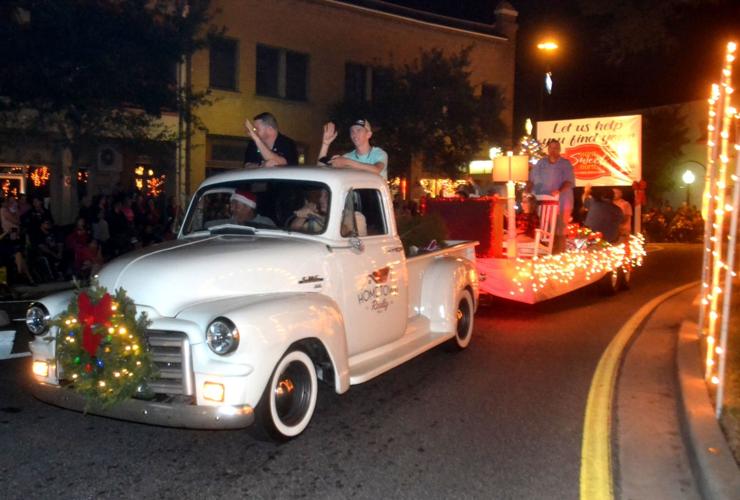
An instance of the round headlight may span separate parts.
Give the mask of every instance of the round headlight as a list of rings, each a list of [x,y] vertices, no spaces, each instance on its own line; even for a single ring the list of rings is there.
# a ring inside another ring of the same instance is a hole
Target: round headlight
[[[239,344],[239,332],[233,322],[225,318],[216,318],[209,326],[206,333],[206,338],[209,348],[215,353],[221,355],[227,354],[236,350]]]
[[[26,315],[26,324],[30,333],[36,336],[41,335],[46,332],[50,318],[48,310],[42,304],[32,304],[28,309]]]

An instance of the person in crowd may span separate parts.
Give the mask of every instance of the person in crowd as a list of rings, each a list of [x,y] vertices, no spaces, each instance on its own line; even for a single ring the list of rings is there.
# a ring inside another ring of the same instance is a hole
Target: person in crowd
[[[135,197],[134,201],[132,205],[132,209],[134,213],[134,223],[135,227],[139,228],[143,228],[147,223],[147,201],[145,196],[141,193],[137,193]]]
[[[327,158],[329,147],[337,136],[336,125],[332,122],[325,123],[323,130],[322,143],[319,154],[319,161],[326,163],[336,168],[352,168],[379,174],[387,181],[388,175],[388,154],[382,149],[369,143],[372,136],[372,128],[370,122],[366,119],[362,118],[354,121],[350,127],[350,136],[355,149],[343,155],[337,155]]]
[[[57,237],[53,229],[51,219],[44,219],[41,223],[39,232],[32,238],[31,243],[39,258],[43,259],[47,265],[47,271],[52,279],[63,278],[64,274],[62,271],[64,263],[63,258],[63,253],[64,245]]]
[[[231,196],[229,205],[231,217],[229,222],[241,225],[247,225],[258,224],[264,226],[276,226],[270,218],[257,214],[257,198],[252,192],[245,190],[236,190]]]
[[[175,238],[178,225],[182,218],[182,214],[176,199],[172,194],[168,199],[165,208],[163,220],[164,226],[165,224],[164,231],[163,240],[175,239]]]
[[[32,207],[28,200],[27,196],[24,192],[18,196],[18,214],[21,219],[21,225],[26,214],[30,211]]]
[[[109,255],[108,243],[110,239],[110,232],[109,225],[106,219],[105,210],[98,210],[97,220],[92,224],[92,238],[98,242],[101,249],[102,255],[107,256]]]
[[[14,280],[25,279],[28,284],[33,285],[36,283],[30,273],[24,253],[24,244],[18,227],[13,227],[8,231],[3,231],[0,235],[0,258],[3,264],[9,270],[14,269],[15,273]]]
[[[666,224],[670,224],[670,223],[673,218],[675,214],[674,210],[672,206],[669,201],[666,200],[662,208],[661,212],[665,220]]]
[[[461,185],[457,190],[457,194],[465,198],[472,197],[480,197],[481,193],[480,187],[477,182],[472,176],[467,176],[465,183]]]
[[[410,195],[411,207],[412,213],[416,213],[421,205],[421,199],[426,196],[426,192],[420,181],[416,181],[410,191]]]
[[[33,197],[31,200],[31,209],[23,216],[23,225],[29,235],[33,235],[34,233],[38,233],[41,226],[41,222],[47,219],[51,220],[53,225],[53,219],[51,216],[51,212],[44,206],[44,202],[39,197]]]
[[[73,254],[79,246],[86,246],[90,239],[88,233],[85,219],[81,217],[77,219],[74,230],[65,238],[65,248]]]
[[[104,261],[99,243],[95,239],[91,239],[87,244],[79,248],[75,255],[75,275],[83,279],[89,279],[100,271],[103,265]]]
[[[50,211],[44,207],[43,201],[38,197],[33,197],[31,201],[31,209],[23,216],[22,225],[29,237],[32,237],[39,232],[42,221],[47,220],[53,221]]]
[[[122,199],[121,209],[121,213],[123,214],[126,219],[128,224],[133,227],[135,223],[135,214],[132,207],[132,198],[129,196],[124,196]]]
[[[591,202],[589,201],[592,197],[591,193],[592,189],[592,185],[589,183],[585,185],[581,195],[581,202],[574,217],[575,221],[582,223],[585,221],[588,212],[587,205]]]
[[[658,242],[664,240],[666,229],[666,221],[661,211],[657,207],[652,207],[643,216],[643,227],[646,233],[647,241],[650,242]]]
[[[633,212],[631,204],[623,198],[623,192],[621,188],[613,188],[613,203],[620,208],[623,214],[623,218],[619,228],[621,241],[627,241],[631,233],[631,221]]]
[[[146,203],[146,223],[153,227],[157,227],[161,225],[161,213],[158,207],[155,198],[149,198]]]
[[[265,112],[253,117],[254,125],[249,119],[245,120],[245,128],[252,140],[246,149],[244,163],[245,168],[273,167],[283,165],[298,165],[298,156],[296,144],[292,139],[279,132],[277,119],[270,113]]]
[[[110,243],[110,249],[113,256],[117,256],[129,250],[130,246],[130,241],[134,234],[133,229],[123,211],[123,202],[119,200],[113,203],[113,209],[108,220],[111,238]]]
[[[570,221],[574,204],[573,190],[575,183],[574,171],[571,162],[561,156],[561,143],[556,140],[551,140],[547,146],[548,156],[539,160],[530,171],[528,188],[536,195],[550,195],[559,197],[559,208],[555,239],[552,253],[562,252],[565,248],[565,241],[567,226]]]
[[[592,189],[592,198],[588,202],[588,213],[584,225],[593,231],[601,233],[605,241],[613,244],[618,242],[620,237],[620,225],[623,220],[623,213],[621,209],[613,203],[613,192],[611,188],[603,187],[596,187]]]
[[[289,220],[288,225],[290,229],[315,234],[321,233],[325,230],[328,214],[328,210],[329,194],[327,189],[309,190],[306,195],[303,207],[295,211],[293,217]]]
[[[65,261],[68,267],[67,274],[70,273],[79,276],[79,268],[77,264],[79,260],[79,255],[88,245],[90,238],[84,218],[78,218],[73,231],[69,233],[65,239],[64,247],[65,251]]]
[[[91,195],[85,195],[80,201],[80,206],[78,214],[78,219],[83,218],[87,227],[91,227],[96,218],[96,210],[93,205],[93,201]]]
[[[0,206],[0,222],[2,227],[2,231],[6,233],[10,233],[11,229],[15,228],[16,230],[20,230],[20,217],[18,213],[18,205],[17,201],[14,197],[10,196],[5,198]]]

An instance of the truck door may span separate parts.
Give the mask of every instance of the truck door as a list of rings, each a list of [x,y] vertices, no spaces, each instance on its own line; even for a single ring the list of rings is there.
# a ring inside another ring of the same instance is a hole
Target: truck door
[[[355,189],[349,191],[346,198],[342,218],[341,236],[350,240],[357,237],[363,247],[359,250],[343,252],[341,259],[344,289],[341,294],[347,337],[349,355],[355,355],[392,342],[404,335],[407,319],[407,276],[402,242],[390,229],[396,225],[389,223],[388,217],[393,217],[386,210],[381,192],[377,189]]]

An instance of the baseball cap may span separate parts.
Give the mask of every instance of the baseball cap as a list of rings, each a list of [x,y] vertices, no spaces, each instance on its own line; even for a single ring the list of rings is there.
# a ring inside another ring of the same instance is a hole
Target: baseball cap
[[[359,126],[365,128],[368,132],[372,132],[372,129],[370,123],[367,119],[362,118],[356,120],[352,122],[350,128],[354,126]]]

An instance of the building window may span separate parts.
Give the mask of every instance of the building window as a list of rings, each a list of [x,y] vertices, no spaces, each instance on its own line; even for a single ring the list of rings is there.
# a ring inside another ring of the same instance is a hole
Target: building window
[[[309,59],[308,55],[284,49],[270,47],[262,45],[257,45],[256,80],[256,95],[280,98],[297,101],[307,101],[307,80]]]
[[[345,99],[350,101],[359,102],[368,102],[381,100],[387,93],[386,88],[390,81],[386,70],[381,67],[376,67],[348,62],[345,65]]]
[[[392,92],[393,79],[390,73],[391,70],[380,67],[373,67],[371,70],[371,76],[370,81],[372,86],[371,89],[370,100],[381,101],[387,97]]]
[[[345,64],[345,100],[358,102],[370,100],[372,88],[369,84],[372,81],[368,79],[368,73],[371,73],[371,68],[364,65],[349,62]]]
[[[242,168],[244,164],[244,156],[249,141],[244,137],[225,136],[213,135],[207,135],[206,140],[206,165],[211,173],[213,173],[235,168]]]
[[[237,74],[238,46],[236,40],[223,38],[211,38],[209,46],[209,85],[211,88],[237,91]]]

